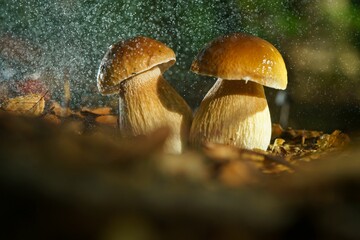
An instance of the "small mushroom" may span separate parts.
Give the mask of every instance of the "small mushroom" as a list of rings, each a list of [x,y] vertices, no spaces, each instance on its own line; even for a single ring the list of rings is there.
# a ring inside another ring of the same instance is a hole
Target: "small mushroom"
[[[103,94],[110,94],[119,93],[119,124],[122,135],[126,137],[142,135],[147,135],[157,129],[163,127],[168,127],[171,133],[164,146],[164,151],[168,153],[181,153],[186,145],[188,140],[188,136],[192,118],[192,111],[186,102],[164,78],[162,73],[175,63],[175,53],[168,47],[162,43],[153,39],[140,36],[128,40],[122,41],[110,46],[100,65],[97,78],[98,89]]]
[[[209,43],[198,55],[192,63],[191,70],[196,73],[202,75],[217,77],[218,79],[214,85],[209,91],[203,100],[198,110],[195,114],[192,126],[190,132],[190,143],[195,146],[201,146],[204,142],[209,142],[225,144],[247,149],[259,149],[266,150],[270,142],[271,134],[271,120],[268,106],[263,87],[263,85],[274,88],[281,89],[285,89],[287,84],[287,72],[284,61],[281,55],[273,45],[266,41],[257,37],[239,33],[234,33],[216,39]]]

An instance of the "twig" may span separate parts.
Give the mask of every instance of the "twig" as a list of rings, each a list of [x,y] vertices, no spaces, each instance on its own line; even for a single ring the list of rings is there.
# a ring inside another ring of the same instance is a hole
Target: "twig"
[[[34,109],[36,105],[38,105],[41,100],[44,99],[44,98],[48,93],[49,90],[47,90],[39,99],[31,108],[27,110],[29,112]]]

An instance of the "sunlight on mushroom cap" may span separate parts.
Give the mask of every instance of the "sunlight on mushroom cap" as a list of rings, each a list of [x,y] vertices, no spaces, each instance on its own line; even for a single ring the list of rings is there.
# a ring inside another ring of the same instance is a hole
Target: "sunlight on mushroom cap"
[[[128,40],[122,41],[110,46],[101,62],[98,72],[97,83],[99,91],[103,94],[111,94],[118,93],[119,89],[119,83],[148,70],[155,66],[159,66],[163,72],[175,63],[175,54],[172,49],[160,42],[150,38],[140,36]]]
[[[227,35],[216,39],[204,47],[193,62],[191,68],[192,71],[198,74],[216,77],[228,80],[239,80],[252,81],[260,84],[266,86],[279,89],[285,89],[287,85],[287,70],[283,58],[277,49],[270,43],[260,38],[240,33],[234,33],[236,34]]]

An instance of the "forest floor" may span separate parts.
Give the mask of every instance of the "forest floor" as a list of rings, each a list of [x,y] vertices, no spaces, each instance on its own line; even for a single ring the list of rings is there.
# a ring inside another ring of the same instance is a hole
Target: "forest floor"
[[[9,100],[3,105],[0,114],[0,178],[2,215],[6,222],[0,235],[14,239],[150,239],[232,239],[241,237],[249,239],[326,237],[353,239],[360,238],[360,193],[360,155],[359,144],[351,141],[347,135],[338,130],[329,133],[307,130],[283,129],[277,124],[273,125],[272,141],[267,151],[238,149],[234,147],[208,143],[201,149],[189,149],[179,155],[163,154],[161,150],[168,133],[167,129],[160,129],[147,136],[125,139],[118,136],[117,117],[112,109],[107,107],[73,110],[52,101],[46,102],[39,96],[33,94]]]

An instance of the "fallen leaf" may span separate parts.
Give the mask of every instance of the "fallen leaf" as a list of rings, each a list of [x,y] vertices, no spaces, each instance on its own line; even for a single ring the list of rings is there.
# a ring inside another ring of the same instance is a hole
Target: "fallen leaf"
[[[36,94],[28,94],[30,95],[26,95],[8,99],[5,102],[2,107],[5,111],[14,113],[16,114],[32,116],[39,116],[43,113],[45,106],[45,102],[44,95]]]
[[[108,107],[104,107],[94,108],[92,109],[84,107],[83,109],[82,107],[81,113],[87,115],[85,114],[91,113],[89,114],[100,115],[111,115],[112,113],[112,108]]]
[[[117,123],[118,119],[117,116],[111,115],[101,115],[103,116],[99,116],[95,118],[95,120],[97,123],[105,125],[116,128],[118,124]]]

